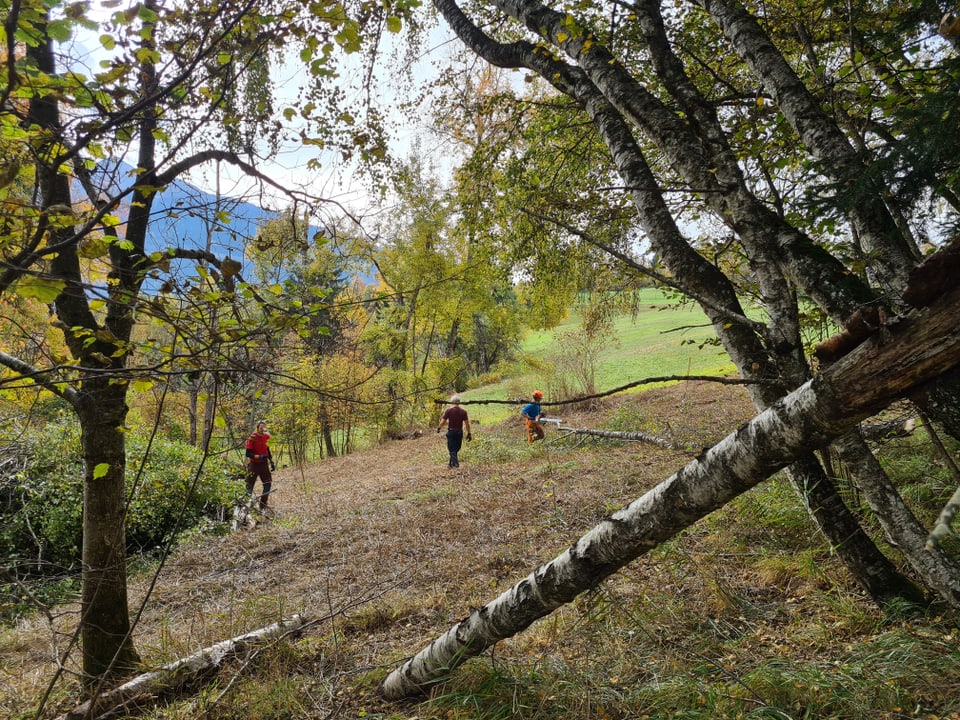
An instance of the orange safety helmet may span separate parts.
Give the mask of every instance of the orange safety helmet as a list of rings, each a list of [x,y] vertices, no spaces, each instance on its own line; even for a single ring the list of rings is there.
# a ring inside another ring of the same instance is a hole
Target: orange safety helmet
[[[542,399],[543,395],[542,391],[537,390],[532,393],[532,397],[537,400],[538,400]]]

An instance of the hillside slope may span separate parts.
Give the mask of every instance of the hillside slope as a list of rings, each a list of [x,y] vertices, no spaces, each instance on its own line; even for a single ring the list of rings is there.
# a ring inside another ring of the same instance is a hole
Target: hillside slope
[[[894,713],[906,697],[942,706],[958,694],[934,687],[891,650],[889,662],[917,688],[878,681],[866,659],[852,670],[847,660],[884,639],[883,617],[860,597],[809,525],[785,484],[778,481],[698,524],[680,539],[634,562],[595,591],[462,667],[428,699],[401,705],[383,703],[376,695],[377,684],[387,673],[477,606],[485,603],[560,552],[596,522],[668,476],[689,459],[689,454],[641,444],[620,445],[560,439],[552,427],[547,442],[528,448],[519,422],[485,426],[483,406],[467,406],[474,420],[474,441],[466,446],[459,470],[446,469],[443,437],[432,432],[303,469],[285,468],[276,473],[275,518],[253,529],[183,544],[165,564],[147,601],[136,635],[143,658],[151,667],[300,612],[312,623],[299,639],[225,668],[214,685],[146,715],[167,718],[472,718],[750,717],[744,708],[772,711],[762,717],[924,717]],[[752,414],[742,389],[691,383],[611,399],[587,411],[563,414],[570,426],[637,429],[699,448],[717,440]],[[51,674],[49,629],[41,619],[0,643],[0,662],[6,673],[24,678],[0,704],[14,717],[35,704]],[[960,656],[945,647],[928,653],[942,683],[960,679]],[[139,572],[130,586],[135,606],[147,595],[152,576]],[[910,654],[922,649],[926,629],[914,632]],[[75,616],[63,613],[55,621],[66,632]],[[880,688],[865,702],[860,683]],[[866,702],[862,715],[849,709]],[[818,677],[799,677],[817,667]]]
[[[552,558],[593,524],[673,472],[688,459],[684,453],[634,443],[594,453],[592,440],[582,449],[558,441],[558,432],[549,427],[547,443],[528,448],[521,423],[510,421],[489,428],[482,423],[483,407],[466,405],[474,419],[474,442],[465,444],[459,469],[447,469],[444,437],[429,431],[419,438],[394,441],[368,451],[331,459],[305,469],[287,468],[276,472],[275,519],[258,527],[181,550],[166,565],[145,617],[148,626],[168,615],[204,617],[203,634],[189,633],[193,648],[269,623],[297,611],[312,619],[341,612],[360,603],[369,603],[377,624],[392,625],[381,640],[406,655],[465,614],[471,605],[483,604],[543,562]],[[594,427],[618,411],[655,434],[700,447],[712,430],[714,440],[751,414],[744,396],[737,390],[680,386],[610,402],[592,411],[563,415],[571,427]],[[222,615],[232,619],[225,625],[208,620]],[[236,612],[238,602],[253,609]]]

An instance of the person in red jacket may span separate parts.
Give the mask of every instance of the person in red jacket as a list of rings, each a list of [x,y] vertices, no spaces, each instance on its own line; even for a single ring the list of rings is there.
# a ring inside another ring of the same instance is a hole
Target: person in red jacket
[[[267,430],[266,420],[261,420],[257,423],[255,431],[247,438],[245,445],[247,461],[246,484],[246,492],[252,496],[257,477],[262,483],[262,492],[259,498],[259,507],[264,510],[268,504],[268,498],[272,485],[272,476],[271,471],[276,469],[268,443],[270,436]]]

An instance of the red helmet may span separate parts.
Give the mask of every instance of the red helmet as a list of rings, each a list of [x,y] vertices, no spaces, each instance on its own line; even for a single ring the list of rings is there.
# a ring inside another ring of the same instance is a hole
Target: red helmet
[[[537,390],[532,393],[532,397],[537,400],[538,400],[542,399],[543,395],[542,391]]]

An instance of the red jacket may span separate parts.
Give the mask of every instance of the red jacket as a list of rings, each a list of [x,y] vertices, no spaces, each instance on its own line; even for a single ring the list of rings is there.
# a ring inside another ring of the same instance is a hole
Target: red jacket
[[[270,437],[269,433],[262,433],[254,432],[248,438],[245,443],[246,455],[251,461],[260,462],[265,462],[271,457],[271,453],[268,447],[268,442]]]

